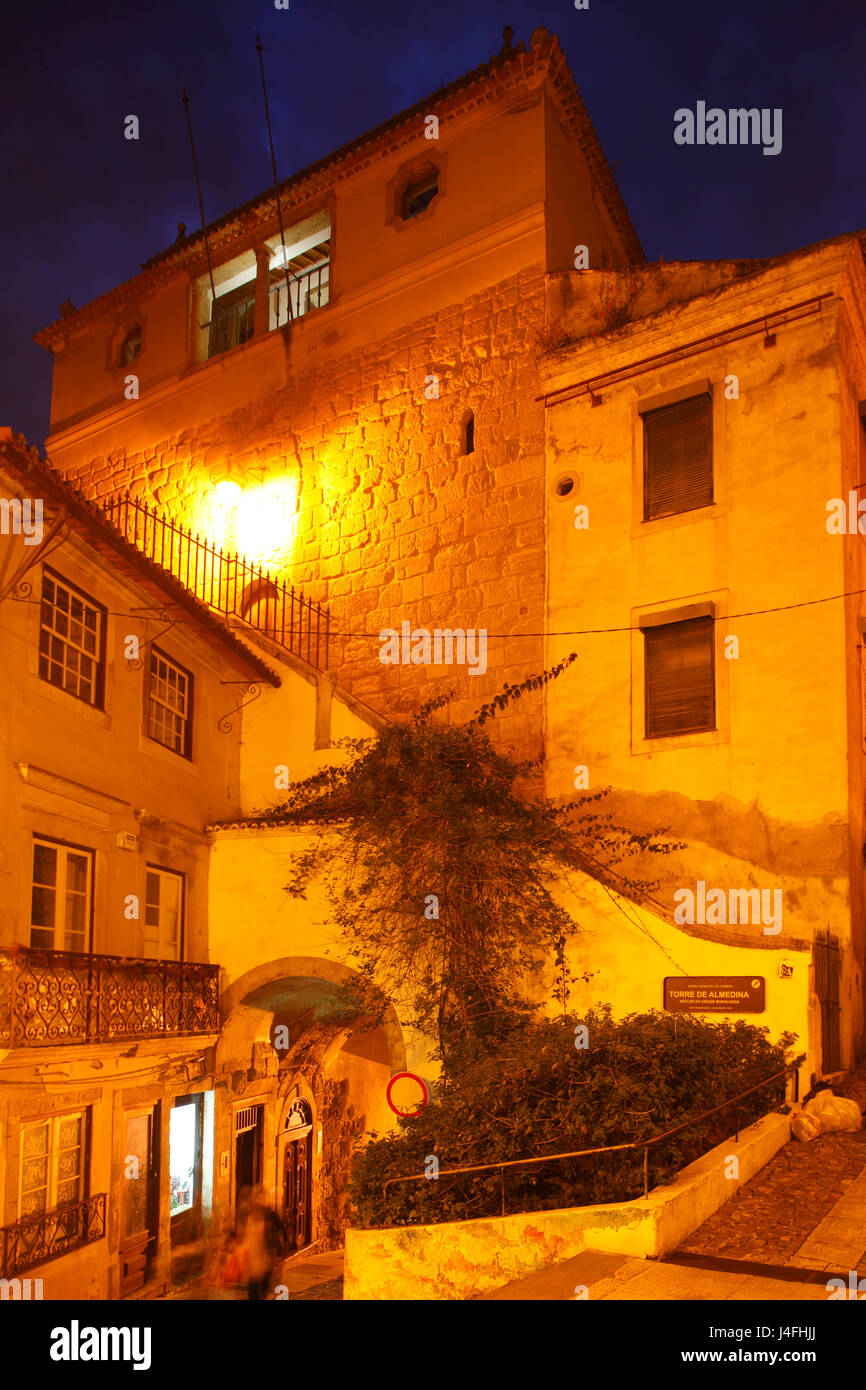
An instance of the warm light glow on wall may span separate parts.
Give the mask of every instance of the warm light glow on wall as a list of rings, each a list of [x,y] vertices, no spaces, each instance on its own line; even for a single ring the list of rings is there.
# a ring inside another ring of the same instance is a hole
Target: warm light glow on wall
[[[241,496],[242,489],[237,483],[227,480],[223,480],[216,484],[215,490],[217,503],[221,508],[230,509],[237,505]]]
[[[298,498],[297,479],[285,476],[267,478],[261,485],[245,487],[237,503],[234,532],[238,552],[264,567],[279,567],[280,560],[285,559],[294,542],[294,522]]]

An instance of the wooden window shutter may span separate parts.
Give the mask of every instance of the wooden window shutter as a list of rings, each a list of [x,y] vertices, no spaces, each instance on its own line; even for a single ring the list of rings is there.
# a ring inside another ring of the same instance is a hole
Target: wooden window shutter
[[[712,402],[709,394],[700,394],[646,413],[644,418],[644,519],[649,520],[684,512],[709,505],[713,502],[712,426]]]
[[[645,731],[647,739],[715,729],[714,620],[711,616],[645,628]]]

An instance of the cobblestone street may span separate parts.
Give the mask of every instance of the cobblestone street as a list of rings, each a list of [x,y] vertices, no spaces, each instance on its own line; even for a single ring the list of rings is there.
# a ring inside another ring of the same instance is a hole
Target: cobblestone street
[[[683,1252],[779,1264],[792,1262],[816,1227],[849,1190],[866,1167],[866,1129],[857,1132],[825,1135],[810,1143],[789,1142],[761,1172],[683,1243]],[[866,1103],[866,1066],[862,1066],[834,1090],[855,1100],[863,1108]]]

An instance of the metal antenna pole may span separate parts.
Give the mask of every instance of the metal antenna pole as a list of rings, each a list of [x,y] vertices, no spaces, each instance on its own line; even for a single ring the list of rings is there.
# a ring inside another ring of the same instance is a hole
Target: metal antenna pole
[[[212,319],[216,313],[216,297],[209,243],[204,212],[200,178],[194,142],[189,105],[189,98],[184,87],[182,98],[185,110],[193,162],[202,227],[204,237],[208,270],[212,299]]]
[[[281,206],[273,139],[263,60],[263,51],[260,36],[256,36],[256,45],[258,53],[269,143],[278,218],[286,282],[287,296],[287,316],[290,320],[293,317],[287,252],[281,210]]]

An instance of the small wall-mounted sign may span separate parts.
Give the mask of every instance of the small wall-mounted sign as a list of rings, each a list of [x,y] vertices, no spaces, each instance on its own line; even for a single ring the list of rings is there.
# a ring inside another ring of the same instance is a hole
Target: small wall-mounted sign
[[[680,976],[664,978],[663,1008],[669,1011],[703,1013],[759,1013],[765,1010],[765,977],[730,976],[686,977]]]

